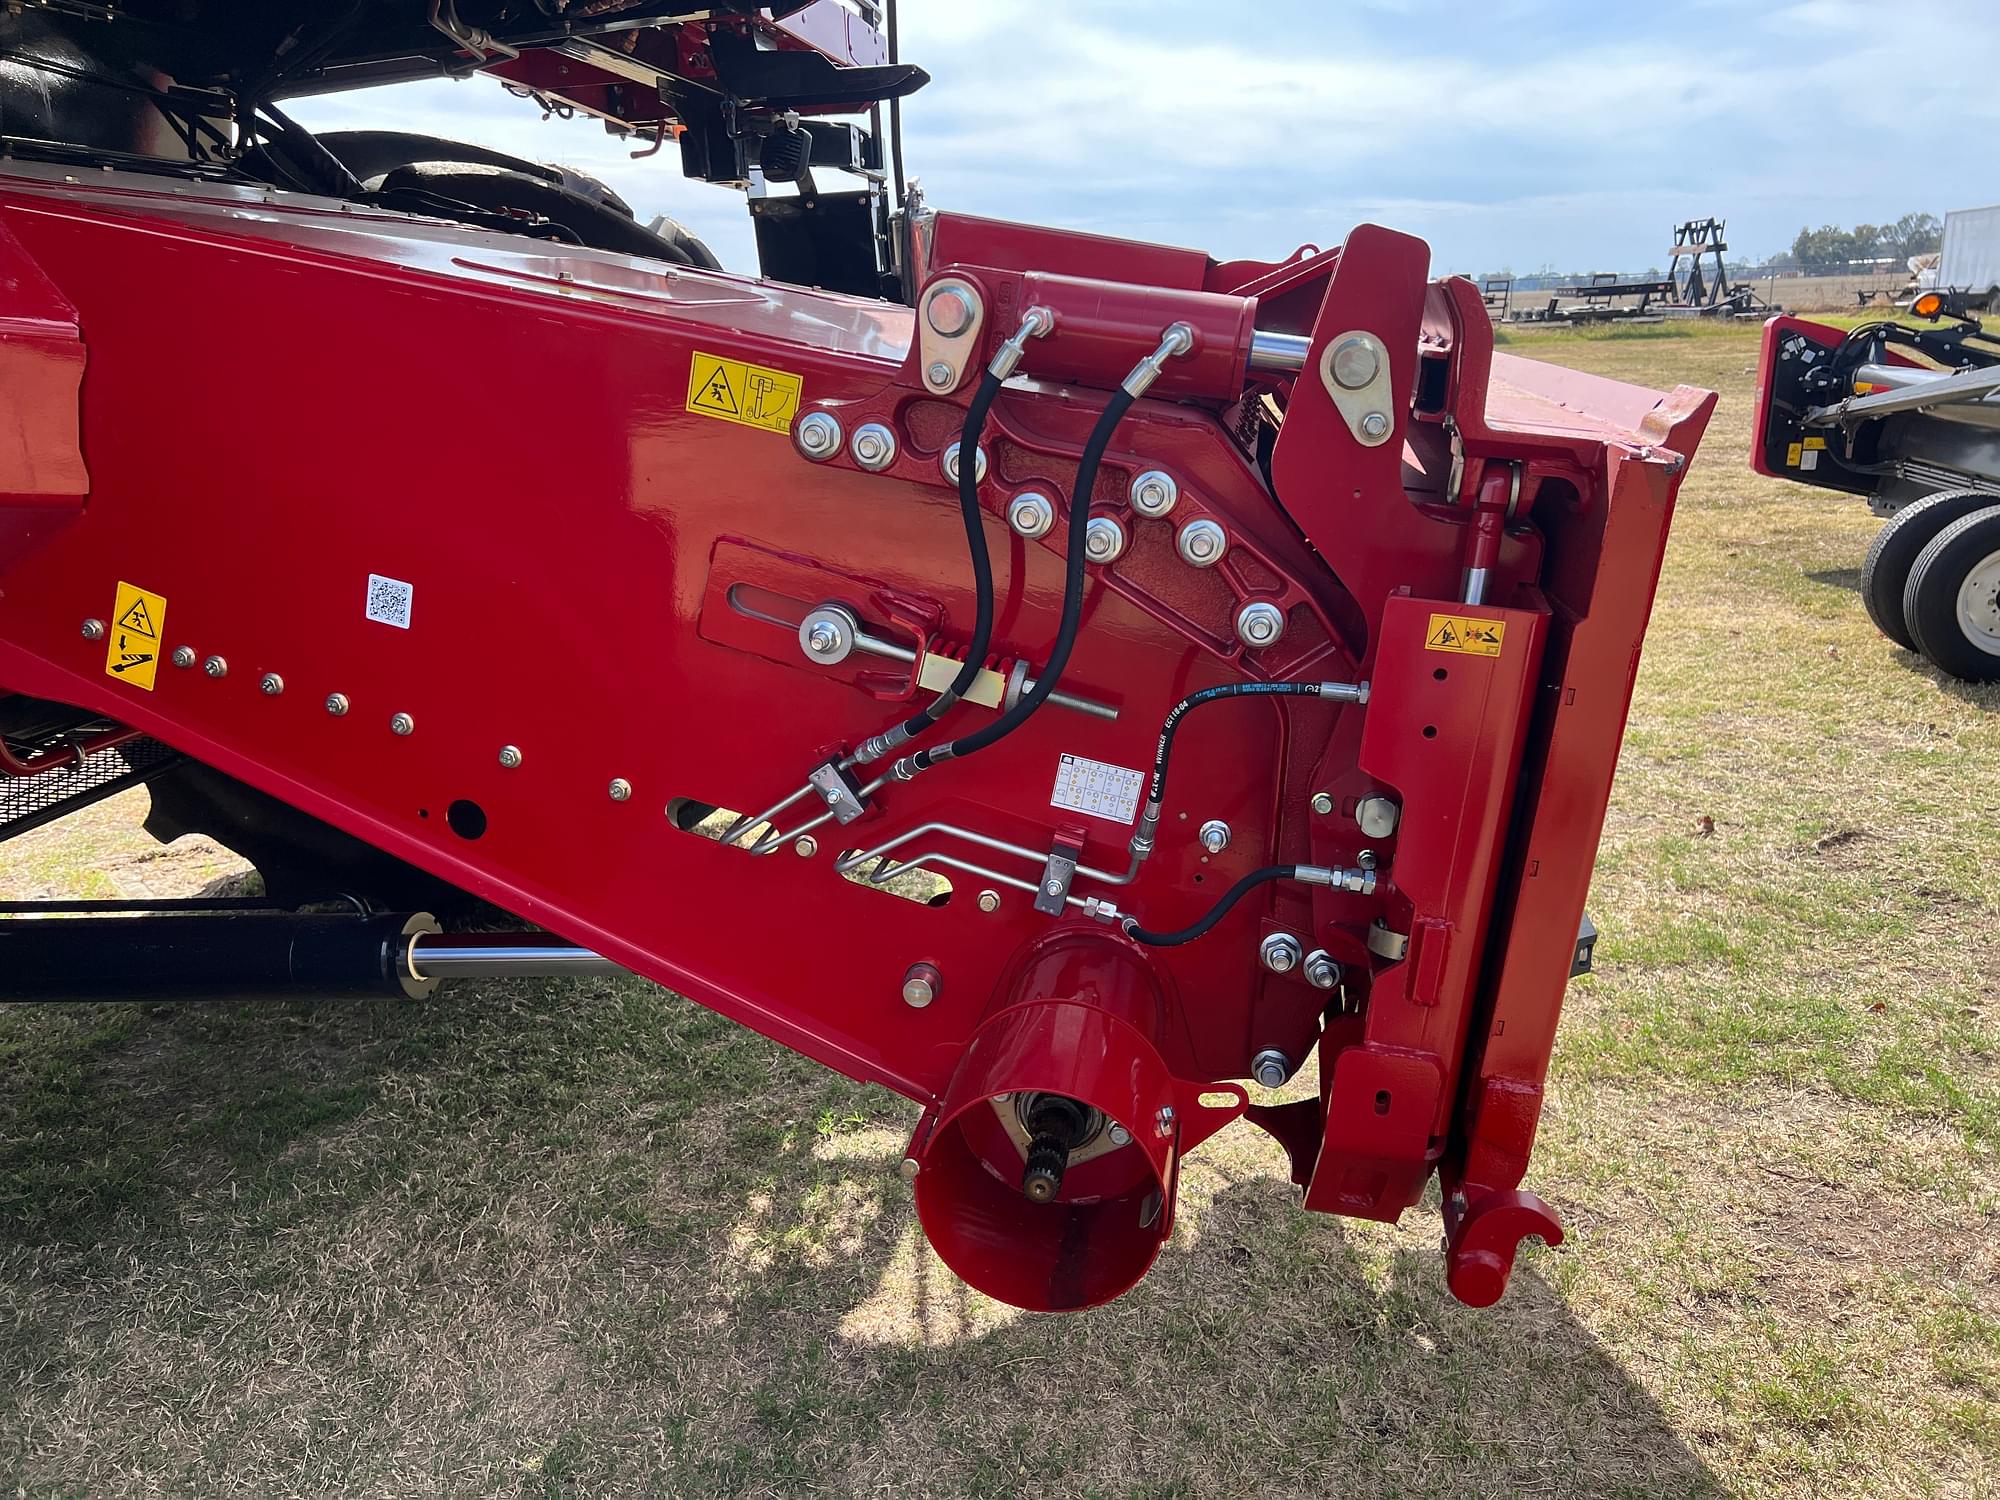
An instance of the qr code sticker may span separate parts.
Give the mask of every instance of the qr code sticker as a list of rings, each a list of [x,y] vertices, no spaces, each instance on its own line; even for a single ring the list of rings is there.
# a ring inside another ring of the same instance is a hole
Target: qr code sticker
[[[410,628],[413,586],[408,583],[372,573],[368,578],[365,613],[367,619],[406,630]]]

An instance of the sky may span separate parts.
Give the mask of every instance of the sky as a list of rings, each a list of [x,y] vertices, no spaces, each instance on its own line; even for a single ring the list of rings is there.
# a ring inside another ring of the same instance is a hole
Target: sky
[[[2000,0],[1030,0],[902,0],[902,54],[934,79],[905,105],[906,162],[933,207],[1202,248],[1219,258],[1281,258],[1303,243],[1336,244],[1356,222],[1376,222],[1425,237],[1437,272],[1639,270],[1663,264],[1675,223],[1712,214],[1728,220],[1731,251],[1754,260],[1788,247],[1799,230],[2000,202],[2000,97],[1991,65],[2000,53]],[[643,162],[594,122],[549,120],[487,79],[426,82],[296,102],[291,111],[312,128],[371,126],[427,131],[590,170],[616,186],[644,220],[664,211],[706,239],[729,269],[754,270],[752,238],[741,193],[683,179],[673,151]]]

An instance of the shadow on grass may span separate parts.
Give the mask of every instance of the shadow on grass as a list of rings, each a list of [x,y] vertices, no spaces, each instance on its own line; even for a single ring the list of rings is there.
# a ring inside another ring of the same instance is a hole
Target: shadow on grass
[[[1859,594],[1862,584],[1862,571],[1856,567],[1808,572],[1805,576],[1809,581],[1830,588],[1839,589]]]
[[[911,1111],[637,981],[586,985],[505,985],[425,1006],[0,1007],[0,1373],[0,1468],[97,1492],[226,1487],[232,1475],[274,1494],[415,1484],[441,1464],[479,1493],[851,1493],[1140,1495],[1547,1492],[1711,1496],[1724,1492],[1663,1414],[1533,1268],[1522,1271],[1500,1307],[1476,1313],[1449,1299],[1437,1259],[1299,1210],[1289,1184],[1202,1153],[1192,1159],[1183,1228],[1142,1287],[1109,1308],[1064,1318],[1019,1316],[971,1293],[925,1251],[896,1164]],[[129,1360],[133,1345],[183,1350],[163,1372]],[[393,1423],[346,1420],[391,1404]],[[168,1432],[202,1455],[189,1468]]]

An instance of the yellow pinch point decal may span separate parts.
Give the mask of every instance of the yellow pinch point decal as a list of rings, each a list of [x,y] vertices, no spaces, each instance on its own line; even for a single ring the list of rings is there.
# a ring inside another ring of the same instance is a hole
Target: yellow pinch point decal
[[[763,430],[788,434],[801,400],[802,376],[695,350],[692,356],[686,407],[691,412]]]
[[[1506,623],[1501,620],[1433,613],[1430,617],[1424,649],[1430,650],[1497,658],[1502,653]]]
[[[145,691],[154,690],[161,649],[167,603],[164,597],[120,580],[117,587],[105,666],[106,674]]]

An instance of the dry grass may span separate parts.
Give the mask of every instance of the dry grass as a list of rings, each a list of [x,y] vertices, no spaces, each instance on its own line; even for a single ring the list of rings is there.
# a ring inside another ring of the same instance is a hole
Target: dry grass
[[[1534,1180],[1572,1227],[1561,1251],[1531,1254],[1503,1306],[1472,1313],[1443,1294],[1430,1209],[1391,1229],[1300,1214],[1270,1142],[1239,1128],[1198,1154],[1174,1244],[1144,1286],[1110,1310],[1063,1320],[1021,1317],[964,1290],[924,1249],[894,1165],[913,1112],[639,983],[498,986],[419,1007],[19,1008],[0,1014],[0,1470],[29,1494],[1003,1494],[1193,1496],[1380,1494],[1986,1494],[2000,1487],[2000,1271],[1994,1257],[2000,1100],[1995,758],[2000,694],[1947,684],[1873,635],[1852,589],[1871,525],[1862,508],[1756,480],[1745,469],[1752,333],[1511,336],[1517,350],[1648,382],[1712,384],[1726,397],[1684,498],[1595,891],[1600,973],[1574,987]],[[71,827],[0,848],[0,894],[189,890],[229,868],[211,849],[149,859],[128,798]]]

